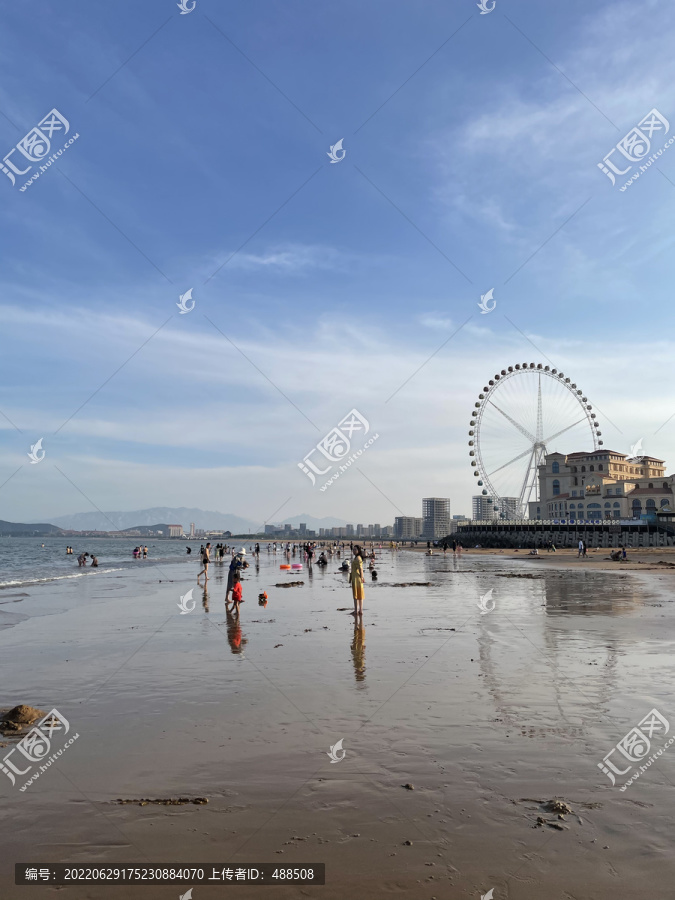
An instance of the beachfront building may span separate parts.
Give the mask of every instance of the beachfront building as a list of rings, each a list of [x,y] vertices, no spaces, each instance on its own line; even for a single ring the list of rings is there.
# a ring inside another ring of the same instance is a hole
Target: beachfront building
[[[169,537],[174,538],[179,538],[183,537],[183,529],[182,525],[178,524],[168,524],[169,533]]]
[[[647,456],[637,458],[613,451],[601,449],[589,453],[579,452],[570,454],[548,453],[538,471],[540,500],[529,502],[529,518],[537,520],[566,520],[572,522],[580,522],[610,519],[639,519],[644,516],[655,516],[657,512],[664,512],[673,508],[673,484],[675,476],[666,476],[665,461]]]
[[[495,510],[495,501],[493,497],[477,495],[472,497],[472,519],[476,521],[491,521],[497,517]]]
[[[422,517],[412,517],[402,516],[400,517],[395,517],[394,526],[394,534],[396,538],[407,540],[416,539],[421,536],[422,528]]]
[[[450,504],[451,502],[449,498],[424,498],[422,501],[422,536],[427,539],[434,540],[441,538],[448,534],[450,527]]]

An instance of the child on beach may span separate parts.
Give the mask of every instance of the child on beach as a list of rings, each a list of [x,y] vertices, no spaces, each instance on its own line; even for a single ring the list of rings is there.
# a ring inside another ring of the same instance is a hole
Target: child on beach
[[[240,578],[240,574],[239,571],[235,571],[233,578],[232,599],[234,611],[238,616],[240,603],[244,601],[242,596],[243,590]]]

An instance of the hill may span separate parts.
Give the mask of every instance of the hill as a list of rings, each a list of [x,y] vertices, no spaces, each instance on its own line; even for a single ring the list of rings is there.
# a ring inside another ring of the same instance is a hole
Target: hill
[[[38,524],[32,524],[14,523],[0,520],[0,535],[33,535],[58,534],[62,531],[60,528],[51,524],[40,523]]]

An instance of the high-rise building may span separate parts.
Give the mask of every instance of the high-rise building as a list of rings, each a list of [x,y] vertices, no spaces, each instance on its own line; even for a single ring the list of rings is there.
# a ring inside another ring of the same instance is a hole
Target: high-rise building
[[[372,527],[371,534],[374,537],[378,537],[380,536],[382,532],[381,525],[378,523],[374,523]]]
[[[422,531],[422,517],[411,517],[403,516],[401,517],[395,517],[394,526],[394,533],[397,538],[407,540],[419,538]]]
[[[300,534],[305,534],[307,530],[307,524],[305,523],[300,523],[299,526],[299,530]]]
[[[347,524],[346,527],[346,536],[354,536],[354,528],[353,524]]]
[[[182,525],[172,524],[168,524],[169,532],[169,537],[183,537],[183,529]]]
[[[284,524],[284,532],[286,533],[290,533],[292,529],[292,525],[290,524]]]
[[[356,529],[356,535],[359,536],[363,536],[365,533],[363,524],[361,523],[362,524],[357,524]]]
[[[472,519],[480,521],[491,521],[496,518],[495,505],[495,498],[481,495],[472,496]]]
[[[422,536],[428,539],[433,540],[443,537],[450,533],[450,499],[446,498],[424,498],[422,502],[422,517],[423,521]]]
[[[189,535],[191,539],[195,537],[195,523],[193,522],[191,523],[190,524],[190,531]]]

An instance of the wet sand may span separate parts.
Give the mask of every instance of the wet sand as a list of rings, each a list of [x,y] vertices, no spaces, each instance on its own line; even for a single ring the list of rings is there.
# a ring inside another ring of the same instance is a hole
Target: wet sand
[[[0,897],[25,897],[27,889],[14,886],[14,862],[133,863],[326,863],[325,887],[238,887],[248,897],[346,897],[471,898],[494,889],[494,900],[671,897],[674,869],[671,838],[675,748],[622,794],[596,766],[615,744],[655,706],[674,726],[672,571],[630,571],[614,562],[610,573],[560,552],[533,559],[508,551],[465,552],[461,557],[381,550],[376,564],[380,581],[366,584],[364,625],[354,624],[348,583],[335,560],[325,570],[280,573],[281,556],[262,555],[260,568],[247,570],[239,625],[224,609],[225,570],[213,565],[206,598],[195,582],[198,563],[105,575],[68,585],[36,586],[13,598],[3,591],[0,608],[15,619],[0,634],[3,675],[0,708],[22,703],[63,712],[80,738],[39,780],[22,793],[0,774],[3,801]],[[187,886],[71,886],[60,895],[77,898],[177,898]],[[118,805],[115,799],[206,797],[209,805]],[[560,821],[534,801],[560,797],[575,811]],[[195,612],[181,616],[176,603],[194,587]],[[224,886],[195,886],[194,899],[223,896]],[[342,738],[346,757],[333,765],[327,750]],[[491,590],[495,609],[482,615],[478,600]],[[305,581],[301,587],[274,588],[283,579]],[[262,589],[271,597],[265,609],[256,602]],[[538,815],[563,827],[536,826]],[[427,587],[392,587],[408,582],[431,582]]]
[[[545,548],[536,556],[530,555],[529,548],[520,550],[487,548],[464,548],[457,558],[465,561],[470,558],[496,557],[517,562],[533,562],[537,564],[544,563],[549,566],[558,568],[576,567],[608,571],[622,571],[626,570],[643,571],[675,571],[675,547],[662,548],[650,547],[632,549],[627,547],[627,560],[611,560],[610,555],[616,548],[589,548],[586,557],[579,557],[577,548],[559,548],[554,552],[547,552]],[[406,547],[398,551],[426,555],[427,547],[420,544],[416,547]],[[443,551],[433,548],[433,557],[443,557]],[[453,558],[452,549],[445,553],[446,558]]]

